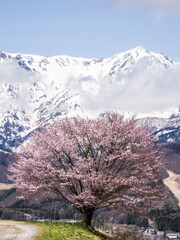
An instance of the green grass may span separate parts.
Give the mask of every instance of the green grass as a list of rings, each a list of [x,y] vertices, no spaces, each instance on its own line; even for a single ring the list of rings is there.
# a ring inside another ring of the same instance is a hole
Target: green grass
[[[92,229],[87,227],[80,223],[56,223],[48,222],[46,223],[38,223],[39,229],[40,229],[40,233],[38,237],[35,239],[40,240],[103,240],[107,239],[106,236]]]

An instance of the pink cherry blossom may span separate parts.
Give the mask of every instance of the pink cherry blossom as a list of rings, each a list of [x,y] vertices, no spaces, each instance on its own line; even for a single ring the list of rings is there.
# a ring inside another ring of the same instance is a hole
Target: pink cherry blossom
[[[22,198],[30,197],[41,191],[53,192],[73,205],[82,213],[83,219],[86,224],[90,225],[93,213],[96,209],[108,206],[115,206],[120,208],[125,211],[136,212],[144,212],[150,207],[157,203],[159,199],[161,191],[159,183],[160,173],[162,163],[160,155],[154,144],[156,138],[146,126],[139,125],[134,118],[126,119],[121,115],[114,113],[108,113],[94,120],[84,119],[77,117],[56,122],[46,126],[41,126],[41,131],[35,131],[31,136],[28,141],[21,145],[17,152],[17,162],[10,168],[13,173],[13,179],[17,188],[22,191]]]

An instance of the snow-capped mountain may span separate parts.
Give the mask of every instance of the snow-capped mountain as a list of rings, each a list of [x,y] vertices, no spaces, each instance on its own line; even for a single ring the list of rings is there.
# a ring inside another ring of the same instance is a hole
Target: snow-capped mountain
[[[143,119],[142,122],[146,118],[149,124],[159,136],[161,141],[180,141],[179,133],[180,123],[180,111],[179,107],[172,107],[180,104],[179,94],[180,86],[180,63],[175,62],[163,54],[157,54],[146,50],[141,47],[138,47],[126,52],[118,54],[112,57],[99,59],[78,58],[66,56],[61,56],[45,57],[33,55],[21,54],[11,54],[0,51],[0,149],[9,149],[17,145],[21,140],[41,123],[48,122],[55,118],[62,118],[65,116],[72,116],[76,115],[94,117],[103,112],[109,110],[114,110],[128,114],[137,113],[137,117]]]

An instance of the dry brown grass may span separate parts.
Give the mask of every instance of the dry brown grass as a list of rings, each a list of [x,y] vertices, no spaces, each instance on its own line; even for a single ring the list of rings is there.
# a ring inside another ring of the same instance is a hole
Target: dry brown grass
[[[167,171],[169,175],[169,177],[163,180],[164,184],[169,187],[169,188],[175,196],[179,201],[179,208],[180,206],[180,174],[176,174],[171,171],[167,170]]]
[[[10,184],[0,183],[0,190],[8,190],[14,187],[13,184]]]

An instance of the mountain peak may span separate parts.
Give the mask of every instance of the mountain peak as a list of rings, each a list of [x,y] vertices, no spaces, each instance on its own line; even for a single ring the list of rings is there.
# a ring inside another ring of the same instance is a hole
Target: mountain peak
[[[142,46],[138,46],[130,50],[131,51],[143,52],[147,52],[145,53],[149,52],[144,48]]]
[[[140,45],[136,47],[133,49],[139,50],[143,50],[147,51]]]
[[[6,58],[7,56],[7,55],[4,51],[0,51],[0,58]]]

